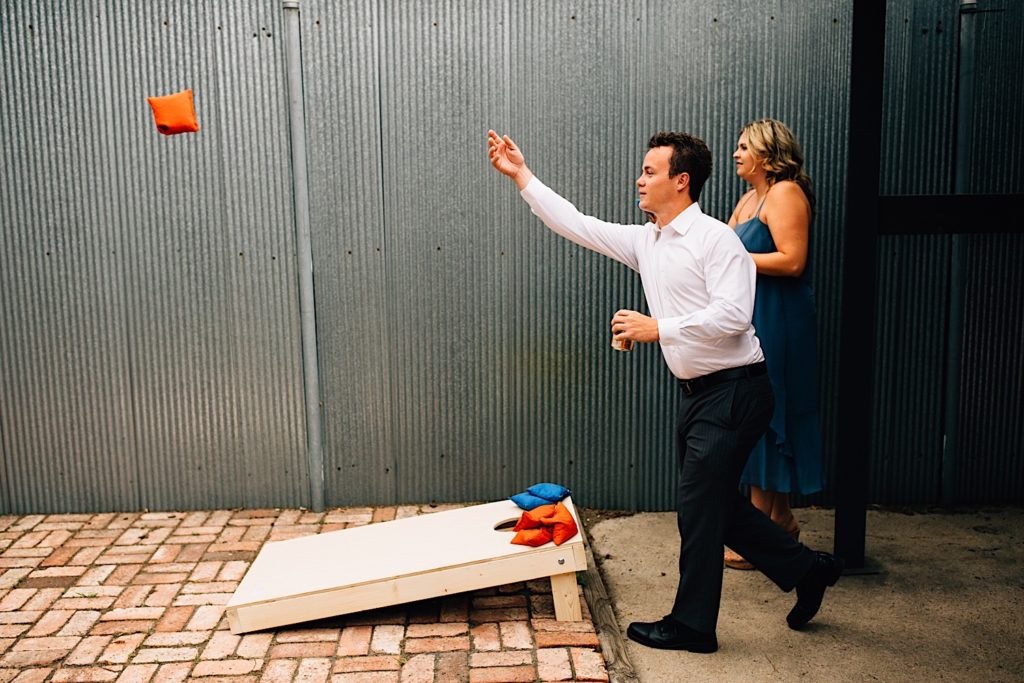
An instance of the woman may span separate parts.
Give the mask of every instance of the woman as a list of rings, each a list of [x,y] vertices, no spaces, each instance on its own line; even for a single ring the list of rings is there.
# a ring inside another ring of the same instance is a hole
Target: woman
[[[752,187],[740,199],[729,221],[756,263],[757,279],[753,323],[764,353],[777,404],[768,431],[754,448],[740,481],[750,486],[752,503],[792,537],[799,538],[799,525],[789,506],[789,493],[809,494],[821,490],[821,440],[817,406],[817,370],[815,305],[809,277],[808,258],[809,228],[815,207],[810,180],[803,168],[803,155],[790,129],[778,120],[764,119],[750,123],[742,130],[734,157],[737,174]],[[726,566],[749,570],[753,565],[731,550],[725,551]]]

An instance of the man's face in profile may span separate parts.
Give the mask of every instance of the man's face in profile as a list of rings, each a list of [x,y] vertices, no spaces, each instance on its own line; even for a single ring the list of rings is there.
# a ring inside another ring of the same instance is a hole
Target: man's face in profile
[[[681,187],[683,173],[673,177],[669,176],[670,161],[674,148],[667,146],[651,148],[645,156],[641,173],[636,181],[640,199],[638,206],[643,211],[652,214],[656,217],[667,209],[678,199],[680,190],[687,191]]]

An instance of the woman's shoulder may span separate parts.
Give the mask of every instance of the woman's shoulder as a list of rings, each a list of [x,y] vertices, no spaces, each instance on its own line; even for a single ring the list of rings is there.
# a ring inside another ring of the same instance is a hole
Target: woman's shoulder
[[[809,206],[809,202],[803,188],[796,182],[792,180],[781,180],[773,184],[767,195],[764,208],[769,209],[775,207],[798,206]]]
[[[804,194],[803,190],[799,184],[793,180],[779,180],[773,184],[769,193],[769,198],[773,195],[777,198],[782,197],[802,195]]]

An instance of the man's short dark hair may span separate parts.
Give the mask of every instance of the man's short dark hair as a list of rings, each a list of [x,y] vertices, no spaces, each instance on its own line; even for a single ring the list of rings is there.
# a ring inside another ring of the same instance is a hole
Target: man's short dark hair
[[[673,177],[684,172],[689,173],[689,193],[691,200],[696,202],[699,198],[703,186],[710,175],[712,164],[711,154],[706,144],[700,138],[684,133],[679,132],[661,131],[653,135],[650,139],[648,145],[650,150],[657,147],[673,147],[668,176]]]

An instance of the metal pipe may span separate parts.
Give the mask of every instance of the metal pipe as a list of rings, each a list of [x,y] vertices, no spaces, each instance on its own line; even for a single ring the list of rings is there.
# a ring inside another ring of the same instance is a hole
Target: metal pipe
[[[952,240],[949,288],[949,322],[947,330],[947,349],[945,395],[945,408],[941,482],[941,498],[944,503],[954,503],[956,498],[956,467],[960,446],[960,402],[964,323],[964,289],[966,278],[966,235],[954,234]],[[966,194],[970,192],[971,151],[973,144],[973,121],[976,19],[977,0],[962,0],[960,6],[957,94],[957,116],[955,137],[954,194]]]
[[[291,151],[295,221],[297,267],[299,278],[301,332],[310,498],[310,508],[318,512],[324,510],[324,466],[322,438],[322,408],[320,392],[310,220],[301,53],[299,4],[298,0],[285,0],[283,4],[284,15]]]

